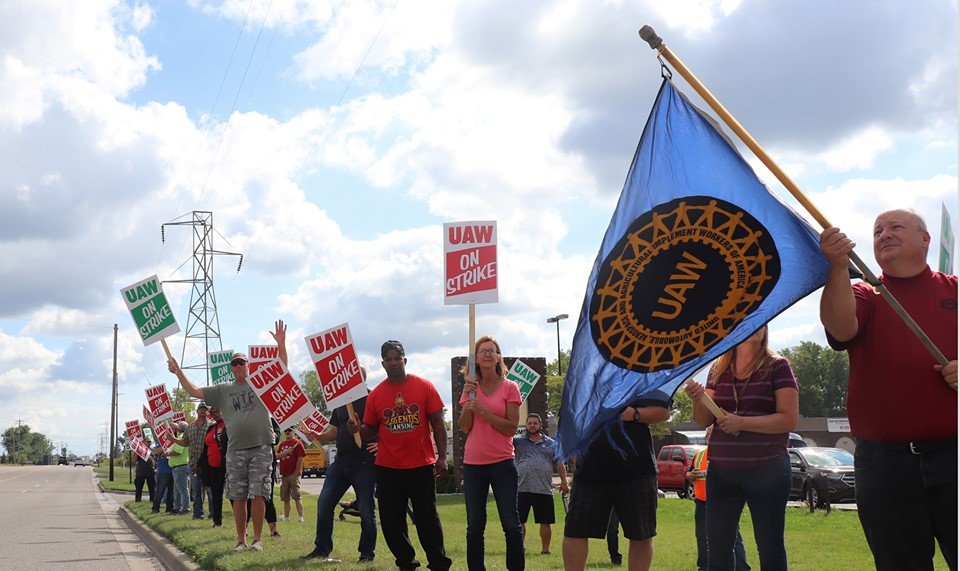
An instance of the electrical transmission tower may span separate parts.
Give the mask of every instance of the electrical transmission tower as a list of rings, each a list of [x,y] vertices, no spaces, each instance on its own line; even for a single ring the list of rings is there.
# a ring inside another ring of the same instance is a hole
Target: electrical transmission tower
[[[192,258],[193,278],[182,280],[164,280],[164,283],[186,283],[192,285],[189,307],[184,336],[184,343],[179,364],[185,372],[199,369],[203,371],[206,385],[210,384],[207,356],[210,352],[222,350],[219,319],[213,281],[213,265],[214,255],[239,256],[238,273],[242,265],[243,255],[238,253],[216,250],[213,244],[213,234],[216,232],[213,225],[213,213],[209,211],[194,211],[161,226],[161,240],[165,243],[165,226],[191,226],[193,231],[193,253]]]

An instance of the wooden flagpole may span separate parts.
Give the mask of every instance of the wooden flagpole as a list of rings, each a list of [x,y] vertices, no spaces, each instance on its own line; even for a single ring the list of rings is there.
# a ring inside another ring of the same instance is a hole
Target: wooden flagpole
[[[649,25],[644,25],[639,32],[640,37],[672,66],[720,117],[728,126],[761,161],[825,230],[833,226],[805,195],[786,173],[782,170],[737,120],[669,48]],[[948,360],[925,333],[857,254],[851,250],[849,256],[854,265],[863,273],[865,280],[877,290],[934,357],[941,366],[947,365]]]

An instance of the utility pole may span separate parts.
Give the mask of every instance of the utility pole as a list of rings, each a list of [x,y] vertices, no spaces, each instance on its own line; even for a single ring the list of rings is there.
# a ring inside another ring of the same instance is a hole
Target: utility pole
[[[22,419],[17,419],[16,423],[17,426],[13,433],[13,459],[17,460],[19,457],[18,453],[21,442],[20,441],[20,427],[22,423]],[[22,464],[22,461],[18,463]]]
[[[109,481],[114,482],[114,463],[116,435],[118,378],[117,371],[118,328],[118,324],[114,323],[114,330],[113,359],[112,384],[112,397],[110,417],[109,465]]]
[[[180,219],[161,225],[161,239],[165,241],[165,226],[189,226],[193,228],[193,279],[177,280],[164,280],[164,283],[187,283],[192,285],[189,308],[184,335],[184,343],[180,360],[181,369],[186,373],[190,370],[202,370],[205,376],[205,385],[209,386],[210,382],[209,369],[207,361],[211,350],[223,350],[222,344],[216,298],[213,285],[213,260],[215,255],[239,256],[238,273],[243,260],[242,254],[217,250],[213,247],[213,213],[209,211],[192,211],[192,217],[188,221]],[[202,341],[202,357],[197,357],[196,341]],[[189,355],[187,349],[189,344],[195,344]]]

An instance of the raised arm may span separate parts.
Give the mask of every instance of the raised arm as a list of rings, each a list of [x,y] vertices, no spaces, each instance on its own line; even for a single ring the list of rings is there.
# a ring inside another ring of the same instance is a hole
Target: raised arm
[[[856,314],[856,303],[849,277],[849,260],[848,255],[856,245],[837,228],[828,228],[820,234],[820,248],[829,263],[829,273],[821,296],[820,309],[821,321],[828,333],[836,340],[842,342],[848,341],[856,335],[859,326]]]
[[[288,365],[288,358],[287,349],[285,344],[287,327],[282,319],[275,322],[275,330],[271,334],[278,346],[278,355],[279,359],[284,365]]]

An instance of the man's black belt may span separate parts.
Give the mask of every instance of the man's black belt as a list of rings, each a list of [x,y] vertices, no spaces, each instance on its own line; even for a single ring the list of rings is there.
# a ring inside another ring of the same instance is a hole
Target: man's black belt
[[[946,449],[957,448],[958,442],[957,437],[950,437],[941,439],[904,442],[875,441],[863,439],[856,439],[858,446],[862,443],[875,447],[882,450],[902,452],[909,452],[916,455],[931,453]]]

